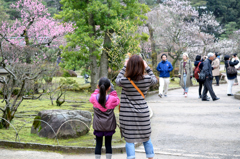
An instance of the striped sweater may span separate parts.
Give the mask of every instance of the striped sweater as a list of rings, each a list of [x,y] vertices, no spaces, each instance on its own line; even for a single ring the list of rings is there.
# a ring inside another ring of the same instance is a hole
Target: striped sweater
[[[145,142],[149,140],[151,133],[150,117],[149,110],[147,103],[143,97],[141,95],[124,75],[125,73],[126,68],[125,65],[118,75],[116,79],[116,84],[122,87],[121,99],[120,106],[121,104],[120,110],[119,119],[123,137],[124,137],[126,142],[132,143],[137,142]],[[157,79],[150,68],[151,67],[146,67],[146,71],[149,75],[145,75],[143,80],[137,81],[138,82],[134,81],[136,85],[143,93],[146,96],[149,87],[157,83]]]

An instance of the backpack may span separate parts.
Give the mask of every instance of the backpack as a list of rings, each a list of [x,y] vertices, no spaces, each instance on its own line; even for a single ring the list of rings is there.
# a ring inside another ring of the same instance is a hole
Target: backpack
[[[195,67],[194,71],[194,75],[195,79],[199,80],[197,79],[199,79],[199,75],[201,71],[199,67],[201,63],[200,61],[199,64]]]
[[[199,81],[204,82],[206,78],[205,72],[202,70],[199,75]]]
[[[236,75],[237,73],[237,71],[235,67],[234,66],[230,66],[229,63],[229,61],[228,61],[227,74],[232,75]]]

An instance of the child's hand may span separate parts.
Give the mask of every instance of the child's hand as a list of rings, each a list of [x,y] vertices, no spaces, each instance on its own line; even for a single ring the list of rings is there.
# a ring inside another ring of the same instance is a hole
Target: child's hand
[[[111,82],[111,84],[110,87],[111,85],[110,92],[114,91],[114,86]]]

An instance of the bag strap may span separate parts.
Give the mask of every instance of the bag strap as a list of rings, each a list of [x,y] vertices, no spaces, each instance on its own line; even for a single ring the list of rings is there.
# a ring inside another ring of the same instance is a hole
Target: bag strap
[[[202,62],[199,62],[197,67],[199,67],[201,63]]]
[[[135,83],[129,78],[128,79],[135,88],[142,96],[145,100],[145,97],[141,90],[137,87]]]

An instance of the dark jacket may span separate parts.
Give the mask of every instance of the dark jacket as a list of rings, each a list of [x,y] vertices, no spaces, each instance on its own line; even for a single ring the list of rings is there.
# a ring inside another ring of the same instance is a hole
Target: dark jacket
[[[206,59],[203,63],[203,68],[202,69],[206,76],[207,77],[210,79],[213,79],[212,72],[212,66],[211,65],[212,61],[208,59]]]
[[[225,67],[227,71],[227,68],[229,65],[234,67],[236,65],[240,62],[236,60],[233,62],[229,60],[225,61]],[[237,73],[236,75],[229,75],[226,70],[227,77],[229,80],[234,79],[237,77]]]
[[[170,73],[173,69],[172,64],[168,61],[161,61],[158,65],[156,69],[158,69],[156,70],[160,72],[159,78],[160,77],[170,77]]]
[[[199,63],[200,62],[202,63],[199,65],[199,69],[202,70],[203,66],[203,61],[201,59],[201,61],[196,61],[194,62],[194,66],[197,67]]]

